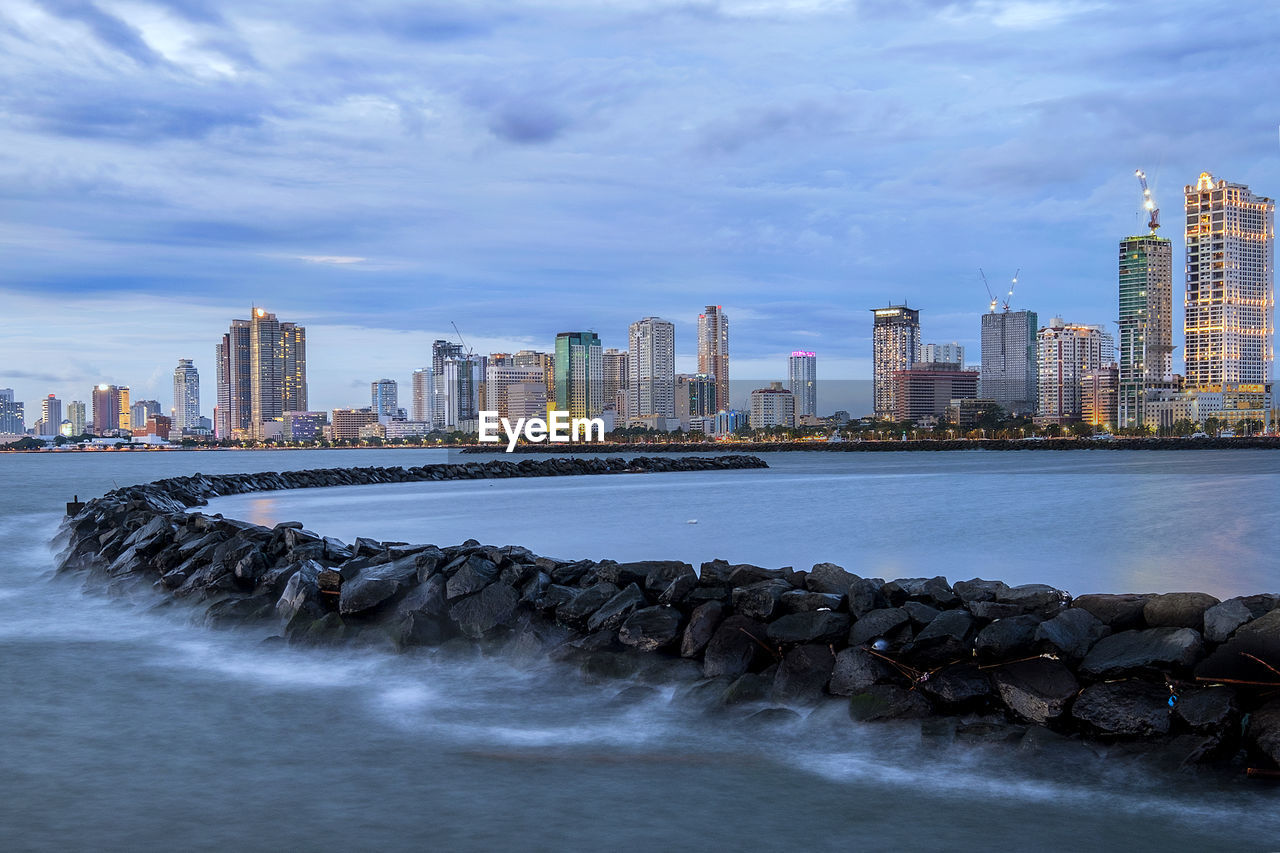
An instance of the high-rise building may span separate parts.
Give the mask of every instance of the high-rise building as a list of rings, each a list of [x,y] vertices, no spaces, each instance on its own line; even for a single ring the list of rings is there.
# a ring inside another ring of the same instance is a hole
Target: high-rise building
[[[1086,371],[1081,378],[1081,418],[1083,422],[1095,427],[1107,429],[1115,428],[1118,421],[1119,381],[1119,368],[1117,364],[1111,363]]]
[[[228,334],[224,335],[216,350],[218,391],[215,413],[215,431],[219,438],[241,437],[259,439],[268,437],[263,423],[282,424],[284,411],[303,411],[307,410],[306,329],[298,324],[279,321],[276,315],[254,306],[249,320],[233,320]],[[284,435],[281,427],[271,427],[270,433]]]
[[[1184,187],[1186,220],[1185,385],[1193,391],[1236,393],[1252,392],[1271,381],[1274,325],[1274,200],[1253,194],[1247,186],[1216,179],[1205,171],[1194,185]]]
[[[1068,424],[1083,420],[1082,383],[1087,373],[1114,362],[1114,341],[1099,325],[1066,324],[1061,318],[1054,317],[1038,334],[1039,408],[1035,420],[1042,424]]]
[[[337,441],[359,440],[361,429],[367,426],[378,422],[378,416],[371,408],[354,409],[350,408],[332,409],[331,416],[331,427],[333,439]]]
[[[442,364],[442,373],[435,377],[436,393],[433,423],[437,429],[471,431],[479,420],[479,389],[482,367],[482,358],[474,355],[459,355],[446,358]]]
[[[627,390],[629,386],[629,380],[628,351],[609,348],[602,353],[603,371],[603,407],[618,406],[619,393]],[[624,412],[619,412],[619,417],[625,417]]]
[[[1143,426],[1144,401],[1151,390],[1173,390],[1172,361],[1172,241],[1156,236],[1154,232],[1147,235],[1127,237],[1119,243],[1119,299],[1118,420],[1102,422],[1127,428]]]
[[[460,343],[453,343],[439,338],[432,343],[432,365],[433,376],[439,377],[444,374],[444,362],[448,359],[464,356],[463,347]]]
[[[133,430],[142,434],[149,419],[161,413],[160,403],[155,400],[140,400],[130,406],[130,421]]]
[[[62,403],[55,395],[50,394],[41,402],[42,419],[41,435],[58,436],[62,420]]]
[[[119,386],[117,390],[119,402],[119,429],[126,431],[131,431],[133,427],[132,414],[132,408],[130,402],[130,395],[131,391],[129,386]]]
[[[433,373],[431,367],[425,367],[414,371],[412,377],[412,397],[411,420],[417,422],[434,423],[433,415],[435,398]]]
[[[396,418],[398,413],[398,384],[395,380],[384,378],[371,382],[371,407],[375,414],[382,418]]]
[[[714,377],[704,374],[677,374],[675,385],[675,417],[679,421],[681,430],[688,431],[695,420],[712,418],[719,410],[716,399],[716,383]]]
[[[582,332],[562,332],[557,335],[554,362],[554,395],[556,410],[569,412],[571,418],[597,418],[604,409],[602,351],[599,337],[595,332]]]
[[[891,305],[885,308],[873,309],[873,389],[874,413],[877,418],[893,419],[896,412],[894,375],[896,371],[908,369],[919,360],[920,338],[919,311],[903,305],[899,306]]]
[[[200,416],[200,393],[199,374],[191,359],[179,359],[173,375],[173,407],[172,428],[180,437],[184,430],[197,429]]]
[[[519,418],[544,417],[547,411],[547,404],[548,400],[545,385],[540,381],[529,383],[514,383],[507,386],[506,395],[507,417],[513,421]]]
[[[714,377],[716,384],[716,399],[719,406],[724,409],[729,408],[729,330],[727,317],[722,310],[722,306],[709,306],[699,315],[698,326],[698,373]]]
[[[100,384],[94,388],[92,394],[93,424],[95,433],[99,435],[110,435],[122,427],[120,414],[121,410],[121,399],[120,388],[114,385]]]
[[[952,400],[977,398],[979,371],[963,371],[960,364],[953,362],[918,362],[909,369],[894,372],[895,389],[894,398],[896,407],[894,417],[898,421],[919,421],[925,417],[943,417]]]
[[[78,401],[72,400],[67,407],[67,418],[70,424],[70,436],[78,436],[85,435],[86,429],[86,407],[84,401]]]
[[[919,361],[925,363],[950,363],[960,365],[962,370],[964,363],[964,347],[956,342],[949,343],[929,343],[922,346]]]
[[[788,384],[795,401],[795,414],[797,419],[804,417],[817,417],[816,396],[816,353],[808,351],[793,351],[789,357]]]
[[[2,388],[0,392],[0,434],[19,435],[25,433],[25,421],[24,404],[15,400],[13,388]]]
[[[306,328],[291,322],[282,322],[280,326],[281,344],[280,356],[283,362],[282,375],[283,411],[306,411],[308,407],[308,393],[306,347]]]
[[[544,374],[544,382],[547,390],[548,400],[555,400],[555,359],[553,354],[529,350],[521,350],[512,357],[512,365],[516,367],[536,366],[542,369]]]
[[[665,419],[675,419],[675,328],[673,323],[656,317],[647,317],[629,326],[628,370],[628,424],[644,422],[653,428],[666,429]]]
[[[217,398],[214,423],[215,436],[220,439],[249,436],[252,417],[252,376],[250,356],[250,324],[248,320],[232,320],[228,333],[223,335],[217,346],[215,355],[216,363]]]
[[[491,359],[486,368],[486,388],[485,409],[491,411],[496,411],[499,417],[511,417],[508,395],[511,386],[517,384],[529,385],[533,384],[544,385],[543,400],[545,406],[545,395],[544,375],[541,367],[535,365],[515,367],[508,360],[506,364],[496,363]]]
[[[774,382],[767,388],[753,390],[750,395],[750,405],[749,424],[752,429],[766,429],[776,427],[790,428],[795,426],[795,399],[791,392],[785,389],[781,382]]]
[[[1035,311],[1020,310],[987,313],[982,316],[980,386],[982,398],[992,400],[1009,414],[1032,415],[1037,412],[1038,364],[1038,317]]]
[[[268,312],[261,308],[253,307],[250,322],[251,420],[250,428],[251,436],[257,439],[266,438],[261,424],[283,418],[284,409],[284,362],[282,355],[280,323],[275,314]]]

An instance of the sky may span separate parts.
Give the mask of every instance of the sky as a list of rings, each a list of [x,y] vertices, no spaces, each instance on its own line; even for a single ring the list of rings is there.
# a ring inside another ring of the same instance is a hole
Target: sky
[[[783,379],[791,350],[817,351],[820,379],[869,379],[871,308],[904,301],[921,311],[923,341],[960,341],[976,363],[980,316],[988,302],[979,267],[999,293],[1021,269],[1012,307],[1115,328],[1117,240],[1146,230],[1134,168],[1146,169],[1181,269],[1181,190],[1202,171],[1280,195],[1280,98],[1274,62],[1280,5],[1169,1],[1159,4],[1006,0],[518,0],[424,3],[251,0],[4,0],[0,23],[0,382],[36,410],[43,395],[85,400],[96,382],[131,385],[133,398],[169,402],[176,359],[192,357],[202,374],[204,414],[214,406],[214,343],[254,303],[307,327],[311,408],[367,404],[371,379],[408,379],[455,322],[476,352],[551,349],[557,331],[595,329],[607,346],[626,347],[627,324],[651,314],[675,321],[678,369],[694,370],[696,318],[705,304],[721,304],[730,319],[732,378]],[[1175,272],[1175,324],[1180,325],[1181,277]]]

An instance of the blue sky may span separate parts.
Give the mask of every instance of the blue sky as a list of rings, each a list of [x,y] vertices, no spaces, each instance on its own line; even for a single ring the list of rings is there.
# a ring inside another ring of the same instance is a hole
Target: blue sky
[[[0,377],[31,405],[46,393],[82,400],[99,380],[132,385],[134,396],[170,401],[169,376],[178,357],[193,357],[203,376],[206,415],[213,405],[213,345],[232,317],[246,316],[251,301],[308,326],[312,407],[362,404],[375,377],[407,379],[455,320],[477,351],[551,347],[556,331],[589,327],[624,348],[627,323],[652,313],[676,321],[680,369],[693,369],[695,319],[704,304],[723,304],[731,319],[733,378],[782,378],[790,350],[818,351],[821,379],[870,377],[870,307],[904,299],[921,310],[924,340],[964,342],[974,358],[985,297],[978,266],[999,286],[1022,268],[1015,305],[1085,323],[1115,320],[1116,240],[1141,229],[1135,167],[1147,169],[1181,268],[1180,191],[1204,169],[1273,197],[1280,192],[1275,53],[1280,7],[1264,4],[833,0],[557,0],[420,4],[207,0],[6,0],[0,10]]]

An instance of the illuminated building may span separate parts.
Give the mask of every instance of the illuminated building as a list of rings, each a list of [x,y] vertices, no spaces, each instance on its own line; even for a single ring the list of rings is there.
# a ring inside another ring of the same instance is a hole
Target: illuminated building
[[[514,383],[507,386],[506,395],[507,417],[513,422],[519,418],[544,417],[547,411],[547,402],[548,398],[545,386],[541,381],[526,383]]]
[[[752,430],[779,427],[791,428],[795,426],[795,399],[791,392],[785,389],[781,382],[774,382],[767,388],[753,390],[750,395],[749,425]]]
[[[1109,430],[1115,428],[1118,422],[1119,380],[1119,369],[1117,364],[1111,363],[1085,371],[1081,378],[1081,421],[1092,426]]]
[[[816,397],[816,353],[808,351],[793,351],[789,358],[789,388],[795,399],[796,418],[817,416]]]
[[[125,431],[131,431],[133,426],[130,399],[130,390],[129,386],[119,386],[117,390],[119,404],[118,419],[119,417],[118,428]]]
[[[398,383],[394,380],[384,378],[371,382],[371,409],[381,418],[396,418],[398,411]]]
[[[1119,291],[1118,426],[1126,428],[1144,425],[1144,402],[1152,391],[1175,389],[1172,372],[1172,243],[1153,234],[1128,237],[1119,244]]]
[[[200,416],[200,383],[199,374],[191,359],[179,359],[173,375],[173,407],[172,428],[180,438],[184,431],[198,429]]]
[[[281,322],[280,327],[280,336],[281,342],[280,357],[283,363],[282,375],[283,411],[305,411],[308,407],[308,393],[305,327],[289,322]]]
[[[554,365],[554,397],[556,410],[569,412],[571,418],[598,417],[604,408],[602,350],[597,333],[588,332],[561,332],[556,337]]]
[[[668,430],[673,428],[666,422],[675,418],[675,364],[674,323],[655,317],[647,317],[630,325],[628,355],[628,425],[642,424],[658,430]]]
[[[1114,342],[1101,326],[1068,324],[1056,316],[1038,334],[1039,406],[1035,421],[1040,424],[1069,424],[1083,420],[1082,381],[1087,373],[1114,362]]]
[[[252,414],[251,394],[250,325],[247,320],[233,320],[228,331],[217,345],[215,354],[217,391],[214,424],[215,436],[221,440],[249,436]]]
[[[708,305],[698,317],[698,373],[713,377],[716,385],[715,399],[721,408],[727,408],[729,404],[729,326],[727,317],[722,310],[722,306],[714,306]]]
[[[543,413],[545,413],[545,396],[544,374],[541,367],[534,365],[516,367],[509,364],[495,364],[491,359],[486,368],[486,397],[484,405],[485,410],[498,412],[498,417],[510,417],[509,391],[511,386],[517,384],[526,385],[530,384],[543,385]]]
[[[337,441],[348,440],[358,440],[362,429],[370,424],[377,423],[377,414],[370,408],[353,409],[349,408],[331,410],[331,424],[333,440]]]
[[[538,366],[544,373],[543,381],[547,390],[548,399],[554,399],[555,391],[555,372],[554,367],[555,359],[553,354],[529,350],[521,350],[512,357],[512,365],[516,367]]]
[[[70,424],[70,435],[75,436],[80,436],[85,434],[86,430],[86,407],[84,401],[76,401],[72,400],[67,407],[67,417]]]
[[[218,391],[215,412],[215,434],[220,438],[245,438],[262,439],[266,437],[265,423],[280,424],[285,411],[306,411],[308,398],[305,327],[289,322],[280,322],[276,315],[254,306],[249,320],[233,320],[228,333],[223,336],[216,349]],[[194,422],[184,426],[188,429],[197,426]]]
[[[949,343],[929,343],[922,346],[918,362],[929,363],[951,363],[960,365],[963,370],[964,360],[964,347],[956,342]]]
[[[304,441],[317,440],[322,437],[323,430],[327,422],[327,414],[322,411],[286,411],[283,417],[282,438],[293,441]]]
[[[629,387],[628,351],[609,348],[604,350],[602,355],[603,371],[603,384],[602,401],[605,408],[614,407],[619,418],[625,420],[626,400],[626,393]]]
[[[424,367],[413,372],[412,379],[412,391],[411,420],[434,423],[433,413],[434,409],[434,375],[430,367]]]
[[[978,389],[979,372],[962,370],[960,364],[952,362],[938,362],[930,363],[918,362],[908,369],[896,371],[893,376],[895,409],[894,421],[916,421],[944,416],[948,406],[953,399],[976,398]]]
[[[876,418],[892,419],[896,414],[894,376],[895,371],[908,369],[919,360],[920,340],[919,311],[904,305],[873,310],[873,388],[874,410]]]
[[[1036,413],[1038,394],[1038,346],[1037,342],[1038,320],[1037,312],[1023,310],[985,313],[981,319],[980,390],[983,398],[993,400],[1008,414],[1028,415]]]
[[[674,399],[675,405],[675,417],[679,422],[681,430],[688,431],[696,420],[713,417],[720,408],[717,404],[716,391],[717,384],[714,377],[703,374],[678,374],[676,378]]]
[[[19,435],[25,433],[25,419],[24,404],[15,400],[13,388],[1,388],[0,393],[0,434]]]
[[[42,426],[40,431],[42,435],[57,435],[62,422],[62,403],[55,395],[51,394],[42,400],[41,406],[42,416]]]

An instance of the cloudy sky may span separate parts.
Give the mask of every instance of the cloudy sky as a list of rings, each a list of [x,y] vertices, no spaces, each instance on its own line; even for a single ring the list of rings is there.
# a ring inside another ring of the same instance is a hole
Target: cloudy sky
[[[1147,169],[1180,258],[1180,189],[1204,169],[1272,196],[1280,194],[1276,54],[1280,5],[1245,3],[1005,2],[1001,0],[519,0],[425,3],[244,0],[4,0],[0,17],[0,381],[32,405],[45,393],[84,400],[93,382],[114,382],[170,405],[169,375],[178,357],[193,357],[203,376],[205,410],[213,408],[213,344],[229,322],[255,303],[308,326],[312,407],[367,403],[368,381],[386,374],[404,382],[454,320],[477,351],[550,348],[556,331],[595,328],[607,346],[625,347],[626,324],[648,314],[675,320],[681,369],[693,367],[695,318],[704,304],[721,303],[731,318],[733,377],[781,378],[791,349],[817,350],[822,378],[870,377],[870,307],[904,300],[921,309],[925,341],[962,341],[976,360],[978,323],[987,301],[979,266],[999,289],[1022,268],[1015,305],[1085,323],[1115,320],[1116,239],[1142,229],[1135,167]]]

